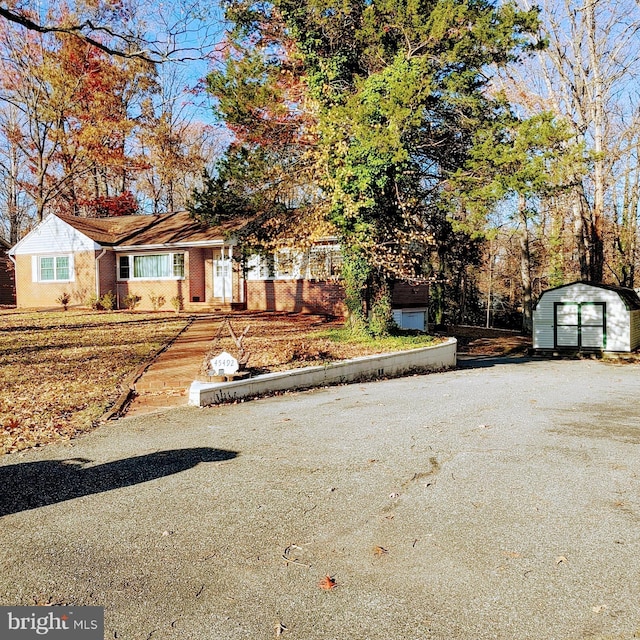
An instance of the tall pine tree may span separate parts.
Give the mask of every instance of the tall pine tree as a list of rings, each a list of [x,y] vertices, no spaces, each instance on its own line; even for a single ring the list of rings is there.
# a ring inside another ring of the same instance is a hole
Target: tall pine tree
[[[309,236],[329,221],[342,242],[345,261],[344,278],[352,324],[376,334],[385,333],[391,324],[390,291],[395,278],[422,278],[434,272],[429,259],[437,253],[439,236],[450,236],[448,179],[466,161],[475,131],[495,118],[501,107],[486,94],[490,67],[514,61],[521,50],[531,45],[529,35],[538,20],[535,11],[519,12],[512,5],[480,0],[303,0],[275,0],[266,3],[232,0],[226,4],[226,17],[233,25],[224,59],[208,79],[209,89],[217,100],[217,111],[236,136],[218,170],[217,185],[237,191],[233,201],[245,203],[249,212],[262,216],[260,228],[273,238]]]

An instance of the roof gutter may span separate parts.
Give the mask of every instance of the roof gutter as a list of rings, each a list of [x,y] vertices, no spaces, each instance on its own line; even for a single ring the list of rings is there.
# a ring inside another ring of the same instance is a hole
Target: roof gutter
[[[194,247],[199,248],[227,246],[233,242],[222,240],[169,243],[142,245],[116,245],[112,248],[117,252],[126,251],[138,251],[159,250]]]

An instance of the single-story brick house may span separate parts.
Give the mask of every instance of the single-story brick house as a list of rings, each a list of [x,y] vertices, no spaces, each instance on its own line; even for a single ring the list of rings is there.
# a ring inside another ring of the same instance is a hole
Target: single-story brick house
[[[15,289],[14,266],[8,255],[8,251],[11,246],[0,236],[0,305],[14,305],[16,301],[15,296]]]
[[[59,297],[66,292],[71,298],[71,305],[84,306],[91,297],[100,297],[111,290],[115,294],[118,308],[123,308],[126,295],[140,296],[139,309],[153,309],[152,298],[164,300],[160,308],[171,309],[171,298],[182,297],[184,309],[192,312],[235,309],[320,313],[341,316],[345,311],[343,290],[337,279],[342,265],[338,242],[330,238],[304,251],[282,250],[270,256],[252,256],[244,265],[234,235],[247,221],[237,221],[212,227],[194,221],[186,211],[156,216],[141,215],[106,218],[84,218],[51,214],[9,251],[16,264],[17,306],[23,308],[60,308]],[[404,284],[394,292],[394,299],[410,312],[426,310],[428,290],[424,284],[414,288]]]

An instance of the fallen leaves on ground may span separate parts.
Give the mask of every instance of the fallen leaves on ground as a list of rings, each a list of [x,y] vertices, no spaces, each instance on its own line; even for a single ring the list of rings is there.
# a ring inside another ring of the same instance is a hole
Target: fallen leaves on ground
[[[331,590],[337,587],[337,583],[335,579],[330,575],[326,575],[319,583],[319,587],[324,590]]]
[[[187,318],[167,313],[154,313],[71,311],[50,313],[3,310],[0,314],[0,454],[13,452],[58,440],[69,439],[90,428],[121,394],[128,378],[155,353],[172,339],[187,324]]]
[[[251,355],[246,367],[254,374],[282,371],[309,365],[320,365],[330,361],[336,361],[397,350],[401,348],[408,349],[435,344],[432,338],[425,336],[414,336],[406,340],[404,346],[398,346],[398,342],[392,339],[366,340],[337,339],[345,329],[343,319],[328,318],[324,316],[273,312],[240,312],[229,318],[233,329],[237,334],[243,326],[250,324],[251,328],[243,340],[243,346]],[[208,368],[208,361],[217,354],[226,351],[237,357],[236,345],[227,328],[225,316],[212,321],[212,340],[202,363],[202,373]]]

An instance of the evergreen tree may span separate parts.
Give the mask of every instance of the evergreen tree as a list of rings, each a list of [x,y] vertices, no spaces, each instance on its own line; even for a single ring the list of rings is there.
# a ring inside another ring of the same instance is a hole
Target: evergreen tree
[[[530,45],[528,35],[536,25],[536,11],[520,12],[507,3],[499,6],[488,0],[303,0],[274,0],[268,3],[232,0],[226,4],[227,19],[233,24],[223,65],[208,77],[208,88],[217,100],[217,110],[236,136],[220,169],[220,187],[232,177],[249,211],[277,223],[267,224],[268,232],[311,235],[327,221],[334,226],[344,249],[347,302],[354,325],[376,333],[385,333],[391,324],[390,293],[394,278],[424,278],[434,271],[430,262],[450,210],[449,179],[467,160],[475,132],[497,117],[503,107],[487,95],[488,68],[515,60],[519,51]],[[283,223],[283,219],[295,220],[295,226]],[[240,156],[244,163],[231,161]]]
[[[470,224],[476,228],[482,227],[484,217],[499,201],[510,199],[515,203],[513,218],[520,228],[520,268],[523,309],[523,331],[532,332],[531,254],[529,228],[536,215],[535,205],[540,199],[569,191],[582,179],[587,167],[587,157],[583,145],[575,143],[576,135],[569,124],[546,112],[521,121],[508,111],[488,128],[477,132],[465,166],[457,172],[453,182],[457,182],[459,196],[465,201],[465,212],[476,214],[457,222],[461,227],[469,229]]]

